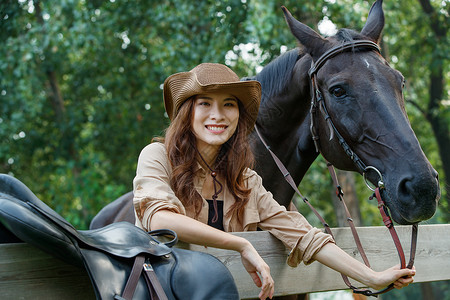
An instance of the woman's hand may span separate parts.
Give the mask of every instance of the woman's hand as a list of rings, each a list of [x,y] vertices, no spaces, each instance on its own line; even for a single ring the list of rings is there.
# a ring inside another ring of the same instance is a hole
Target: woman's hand
[[[249,242],[240,250],[241,258],[242,262],[245,268],[252,278],[255,284],[259,287],[261,287],[261,291],[259,294],[259,299],[264,299],[268,298],[272,299],[274,292],[274,282],[271,276],[270,272],[270,268],[260,256],[257,252],[255,248]]]
[[[350,256],[339,247],[332,243],[329,243],[325,245],[315,254],[314,259],[331,268],[356,280],[374,289],[379,290],[384,288],[393,283],[394,283],[395,288],[399,289],[409,285],[409,284],[413,282],[413,277],[415,274],[415,269],[402,269],[398,266],[392,267],[386,270],[379,272],[374,271],[359,261]]]
[[[393,282],[395,289],[400,289],[409,285],[414,281],[413,277],[416,272],[414,267],[411,269],[401,269],[398,265],[381,272],[376,272],[376,275],[374,281],[370,286],[371,287],[378,290],[383,288],[387,286]]]

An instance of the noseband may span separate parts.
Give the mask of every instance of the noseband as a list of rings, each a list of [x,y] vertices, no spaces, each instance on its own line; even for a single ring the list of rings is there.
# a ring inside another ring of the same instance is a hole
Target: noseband
[[[331,130],[331,136],[335,135],[346,154],[353,162],[363,175],[366,184],[374,193],[369,199],[377,198],[378,207],[383,219],[384,225],[388,228],[397,250],[400,260],[400,268],[412,268],[414,261],[416,248],[418,225],[414,224],[412,228],[412,233],[410,253],[410,259],[407,266],[406,263],[404,252],[385,203],[381,196],[381,190],[385,188],[381,173],[375,167],[366,165],[351,148],[339,132],[331,119],[326,108],[325,102],[317,84],[317,73],[322,66],[330,59],[341,53],[359,48],[364,48],[368,50],[374,50],[380,54],[380,47],[375,43],[368,40],[359,40],[348,42],[333,48],[324,53],[316,62],[312,62],[309,72],[312,99],[311,102],[311,122],[310,129],[317,152],[320,152],[319,137],[317,133],[317,116],[320,111]],[[289,172],[278,157],[273,153],[260,134],[255,124],[255,129],[262,142],[271,155],[286,180],[307,205],[308,205],[321,222],[327,233],[333,236],[329,226],[323,218],[314,207],[310,204],[308,199],[302,195]],[[370,265],[361,243],[354,224],[343,198],[343,192],[338,182],[334,168],[330,163],[326,163],[336,188],[336,194],[340,201],[344,207],[349,225],[357,247],[365,264],[370,268]],[[355,293],[376,297],[380,294],[390,291],[395,286],[392,284],[379,291],[373,291],[366,289],[359,289],[352,285],[347,276],[340,274],[347,286]],[[375,171],[379,177],[378,186],[373,188],[369,185],[366,175],[370,171]]]

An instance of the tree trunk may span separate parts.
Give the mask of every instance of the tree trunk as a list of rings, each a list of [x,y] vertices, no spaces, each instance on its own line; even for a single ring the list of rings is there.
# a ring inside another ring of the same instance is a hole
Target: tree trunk
[[[420,284],[422,296],[422,299],[433,300],[435,299],[433,291],[433,286],[432,288],[431,282],[424,282]]]
[[[355,187],[355,174],[348,171],[336,170],[337,177],[344,194],[344,200],[347,207],[352,218],[353,222],[356,226],[361,226],[361,213]],[[338,225],[338,227],[344,227],[348,226],[347,217],[345,211],[341,202],[336,195],[336,187],[333,187],[333,194],[332,198]]]
[[[77,150],[74,143],[74,129],[72,126],[68,126],[68,123],[66,109],[58,80],[58,75],[55,69],[56,62],[52,60],[51,51],[48,47],[43,49],[44,55],[47,62],[42,64],[43,71],[47,79],[46,84],[50,97],[49,97],[55,116],[55,123],[60,130],[59,142],[63,145],[67,145],[65,148],[66,152],[61,154],[77,162],[79,158]],[[37,0],[34,1],[35,13],[38,22],[42,28],[42,35],[44,36],[48,34],[45,28],[45,24],[42,13],[41,1]],[[74,175],[77,179],[80,171],[76,164],[73,168]]]
[[[447,205],[450,205],[450,139],[449,122],[439,114],[439,110],[440,102],[443,100],[445,91],[444,74],[443,67],[445,58],[445,54],[439,52],[439,46],[432,53],[431,59],[429,67],[430,72],[429,101],[427,111],[425,114],[426,118],[430,123],[438,145],[439,151],[443,166]],[[439,15],[432,6],[429,0],[419,0],[423,10],[429,17],[431,29],[438,41],[446,39],[447,30],[446,26],[447,22],[443,22],[439,20]],[[445,15],[444,18],[449,19]]]
[[[54,110],[57,122],[60,123],[64,120],[65,110],[63,99],[60,90],[55,71],[50,69],[47,66],[45,69],[45,73],[47,77],[49,87],[51,91],[51,98],[53,110]],[[37,19],[38,23],[42,26],[42,30],[45,31],[44,26],[44,20],[42,14],[41,1],[35,1],[34,5]],[[44,50],[44,54],[45,52],[46,59],[49,59],[48,51]]]

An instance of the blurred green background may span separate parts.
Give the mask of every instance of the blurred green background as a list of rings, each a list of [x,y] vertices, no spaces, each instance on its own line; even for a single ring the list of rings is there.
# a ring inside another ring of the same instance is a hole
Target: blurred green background
[[[0,104],[0,172],[11,174],[25,183],[41,198],[78,228],[87,228],[92,217],[105,205],[131,189],[139,152],[155,136],[161,135],[168,122],[162,102],[162,82],[172,73],[188,70],[202,62],[220,62],[231,66],[241,77],[253,75],[282,52],[298,46],[285,23],[280,6],[285,4],[295,17],[325,35],[330,35],[338,28],[345,27],[361,30],[372,3],[367,1],[250,1],[240,0],[218,1],[70,1],[19,1],[2,1],[0,5]],[[444,1],[406,0],[384,2],[386,21],[382,44],[383,54],[407,79],[405,92],[407,109],[412,125],[427,156],[440,175],[442,196],[438,213],[430,223],[449,222],[448,196],[450,155],[449,44],[449,3]],[[323,161],[319,159],[311,168],[301,186],[302,192],[315,201],[327,218],[336,222],[330,201],[332,185]],[[355,179],[360,202],[363,224],[379,224],[375,205],[366,202],[368,192],[359,176]]]
[[[0,8],[0,172],[13,175],[26,184],[35,194],[79,229],[86,229],[94,215],[108,203],[131,190],[139,151],[155,136],[161,135],[168,123],[162,100],[162,83],[168,75],[189,69],[202,62],[226,63],[242,77],[254,75],[279,54],[298,46],[285,23],[280,6],[285,5],[296,18],[326,36],[343,27],[361,30],[373,1],[328,0],[322,1],[235,0],[211,1],[163,0],[138,1],[64,0],[60,1],[2,0]],[[449,21],[450,3],[442,0],[405,0],[384,2],[386,22],[382,43],[383,54],[393,67],[401,71],[407,80],[405,91],[406,107],[412,125],[427,157],[440,174],[442,196],[437,214],[427,223],[449,223],[450,169]],[[332,201],[332,185],[323,160],[318,158],[299,187],[301,191],[317,206],[332,226],[338,225]],[[361,177],[355,176],[355,191],[359,199],[362,225],[381,225],[375,204],[365,201],[369,195]],[[442,300],[450,297],[445,287],[436,290]],[[312,223],[317,222],[306,208],[298,206]],[[399,294],[385,299],[413,299]]]

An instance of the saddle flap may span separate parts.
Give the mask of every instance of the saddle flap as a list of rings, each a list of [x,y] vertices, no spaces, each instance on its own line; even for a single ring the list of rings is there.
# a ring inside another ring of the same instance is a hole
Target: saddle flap
[[[113,255],[126,258],[133,257],[141,253],[144,253],[156,256],[160,256],[165,255],[171,252],[171,248],[162,243],[159,243],[146,232],[132,224],[127,222],[123,222],[113,223],[100,229],[88,230],[77,230],[71,226],[67,226],[58,219],[53,218],[53,215],[37,206],[32,203],[27,203],[32,207],[50,222],[52,222],[69,236],[77,241],[79,248],[92,248],[104,251]]]
[[[172,249],[162,243],[159,243],[152,239],[148,233],[128,222],[118,222],[99,229],[82,231],[78,231],[79,235],[78,236],[79,241],[91,247],[105,251],[119,257],[130,258],[142,253],[146,253],[155,256],[162,256],[170,253]]]
[[[131,271],[131,267],[133,264],[133,259],[126,259],[112,256],[102,252],[93,250],[83,249],[81,250],[85,263],[85,265],[92,283],[97,299],[113,299],[117,295],[121,295]],[[145,280],[142,276],[139,281],[134,292],[134,299],[151,299],[146,284]]]

